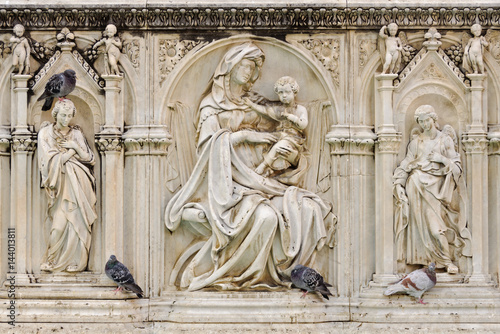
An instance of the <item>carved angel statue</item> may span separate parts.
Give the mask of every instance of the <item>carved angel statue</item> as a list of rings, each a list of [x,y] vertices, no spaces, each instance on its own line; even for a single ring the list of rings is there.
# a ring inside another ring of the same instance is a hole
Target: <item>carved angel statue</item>
[[[482,74],[484,73],[484,66],[483,57],[485,49],[489,44],[485,37],[481,36],[482,28],[480,24],[474,24],[471,28],[472,38],[468,33],[464,33],[462,39],[462,43],[464,50],[463,62],[462,66],[467,73]]]
[[[379,33],[379,49],[381,57],[382,57],[383,69],[382,73],[387,74],[394,74],[399,72],[416,54],[416,49],[409,45],[405,32],[400,31],[397,37],[396,36],[399,27],[395,23],[391,23],[387,26],[383,26]]]
[[[457,150],[457,136],[455,130],[449,125],[444,126],[442,131],[438,130],[437,123],[437,115],[432,106],[428,105],[421,105],[415,112],[415,119],[422,129],[421,133],[413,130],[406,156],[394,173],[394,195],[396,200],[395,225],[398,260],[410,265],[426,265],[431,262],[436,262],[436,268],[445,268],[449,274],[457,274],[459,270],[469,272],[470,268],[471,250],[471,236],[467,227],[466,214],[466,193],[465,182],[459,154]]]
[[[43,124],[38,134],[38,149],[39,167],[41,174],[41,183],[46,192],[48,200],[47,213],[47,220],[51,226],[47,250],[40,268],[42,271],[57,272],[63,271],[70,272],[78,272],[86,270],[91,242],[91,230],[93,223],[97,220],[95,182],[92,166],[96,163],[93,152],[80,128],[69,124],[76,112],[76,107],[70,99],[65,99],[56,102],[52,112],[55,122]]]

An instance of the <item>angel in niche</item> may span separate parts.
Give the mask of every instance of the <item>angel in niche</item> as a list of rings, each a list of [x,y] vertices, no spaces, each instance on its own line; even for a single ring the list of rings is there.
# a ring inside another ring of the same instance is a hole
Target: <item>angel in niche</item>
[[[484,69],[483,56],[485,49],[489,44],[485,37],[481,36],[482,28],[480,24],[474,24],[471,28],[472,37],[467,33],[463,33],[462,43],[464,47],[463,67],[467,73],[481,74],[484,73]]]
[[[449,274],[456,274],[460,271],[468,273],[471,256],[471,236],[467,226],[466,207],[466,192],[464,175],[457,146],[458,142],[455,130],[449,125],[445,125],[442,130],[438,130],[438,116],[431,105],[421,105],[415,112],[414,118],[422,130],[412,130],[406,156],[394,173],[394,194],[396,201],[395,225],[398,260],[409,265],[425,265],[430,262],[435,262],[437,268],[445,268]]]
[[[398,30],[398,25],[394,23],[390,23],[388,26],[384,26],[380,29],[379,36],[379,51],[382,59],[383,67],[382,74],[396,74],[407,64],[416,53],[416,49],[408,44],[406,33],[400,31],[396,37]]]

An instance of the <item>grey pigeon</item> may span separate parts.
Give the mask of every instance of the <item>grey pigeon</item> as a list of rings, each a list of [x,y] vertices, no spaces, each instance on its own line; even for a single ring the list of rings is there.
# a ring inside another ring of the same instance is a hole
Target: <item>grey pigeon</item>
[[[427,304],[423,302],[422,296],[425,292],[429,290],[435,286],[436,282],[435,263],[430,263],[428,268],[424,268],[416,270],[403,277],[402,279],[390,285],[384,293],[384,295],[390,295],[398,293],[405,293],[418,299],[418,303]]]
[[[304,298],[307,293],[313,291],[319,292],[323,297],[329,300],[329,295],[332,296],[332,295],[328,288],[332,286],[325,282],[322,276],[318,272],[313,269],[299,264],[295,266],[291,273],[291,280],[294,286],[302,290],[303,294],[300,298]]]
[[[65,97],[71,93],[74,89],[76,84],[76,74],[74,70],[68,69],[61,73],[53,75],[49,80],[45,86],[45,90],[41,96],[36,100],[39,101],[45,99],[44,105],[42,107],[43,112],[51,109],[54,97],[61,99]]]
[[[118,284],[118,288],[114,291],[120,291],[124,288],[129,291],[136,293],[139,298],[143,298],[143,292],[141,288],[136,284],[132,275],[127,267],[123,264],[117,260],[115,255],[111,255],[105,266],[105,272],[108,277],[116,283]]]

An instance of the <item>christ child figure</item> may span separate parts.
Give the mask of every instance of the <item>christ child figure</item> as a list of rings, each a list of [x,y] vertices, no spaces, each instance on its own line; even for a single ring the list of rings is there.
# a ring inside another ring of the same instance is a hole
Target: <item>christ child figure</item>
[[[296,95],[299,90],[299,86],[294,78],[288,76],[284,76],[277,80],[274,86],[274,91],[278,96],[281,104],[277,106],[265,106],[259,105],[246,98],[243,100],[250,108],[279,122],[276,131],[277,137],[277,141],[264,156],[262,163],[255,170],[257,173],[266,177],[275,172],[284,170],[292,166],[296,166],[300,158],[300,153],[303,151],[302,146],[305,140],[304,130],[308,123],[308,117],[306,107],[296,103]]]

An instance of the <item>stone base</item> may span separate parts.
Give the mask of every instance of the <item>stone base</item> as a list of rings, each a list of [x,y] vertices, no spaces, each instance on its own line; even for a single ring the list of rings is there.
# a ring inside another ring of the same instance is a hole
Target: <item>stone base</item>
[[[144,323],[115,324],[111,323],[102,324],[88,323],[68,323],[54,324],[28,323],[17,324],[13,327],[4,323],[0,323],[0,334],[14,333],[19,334],[32,334],[75,333],[86,334],[105,333],[144,334],[157,333],[180,334],[204,334],[253,333],[260,334],[275,333],[298,334],[325,334],[329,333],[342,334],[360,333],[375,334],[402,333],[415,334],[468,333],[492,334],[500,332],[500,324],[436,324],[424,323],[420,324],[402,323],[387,323],[383,324],[352,322],[342,322],[307,324],[185,324],[154,322]]]

